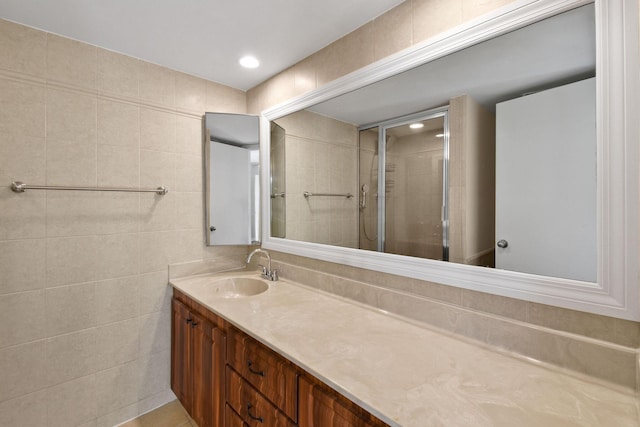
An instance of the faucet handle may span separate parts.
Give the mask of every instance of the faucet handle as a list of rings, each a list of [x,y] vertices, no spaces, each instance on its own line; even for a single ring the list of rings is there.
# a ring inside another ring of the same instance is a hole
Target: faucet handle
[[[278,274],[277,270],[272,270],[270,276],[270,280],[273,281],[278,281]]]

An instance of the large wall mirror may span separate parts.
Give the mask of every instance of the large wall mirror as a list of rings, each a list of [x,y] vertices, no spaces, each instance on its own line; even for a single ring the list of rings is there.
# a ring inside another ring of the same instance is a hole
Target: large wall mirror
[[[204,148],[205,170],[205,230],[208,245],[235,245],[259,243],[260,238],[259,131],[259,118],[255,116],[237,114],[215,113],[205,113],[205,135]]]
[[[309,94],[263,112],[270,150],[264,150],[265,208],[264,246],[276,250],[467,288],[628,319],[639,319],[637,279],[638,222],[635,216],[638,194],[637,122],[629,119],[637,114],[638,30],[638,6],[624,1],[539,1],[515,4],[358,71]]]

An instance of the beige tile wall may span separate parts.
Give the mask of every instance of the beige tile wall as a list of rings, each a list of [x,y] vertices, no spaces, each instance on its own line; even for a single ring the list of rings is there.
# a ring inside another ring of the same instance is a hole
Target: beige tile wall
[[[450,242],[450,261],[459,263],[494,267],[495,201],[495,115],[483,107],[466,94],[450,100],[449,108],[450,122],[449,200]]]
[[[0,271],[0,425],[68,426],[75,425],[111,426],[141,414],[173,398],[169,389],[170,331],[170,294],[167,268],[169,263],[205,260],[215,269],[242,266],[247,247],[213,248],[204,247],[201,143],[201,115],[206,111],[245,113],[246,93],[105,50],[2,20],[0,27]],[[51,185],[146,187],[168,186],[170,192],[165,197],[149,194],[30,191],[17,195],[8,188],[12,180]]]
[[[408,47],[510,3],[515,0],[407,0],[396,7],[345,36],[263,83],[248,91],[247,105],[249,113],[254,114],[301,94],[317,88],[331,81]]]
[[[272,197],[271,200],[271,235],[274,237],[284,238],[286,234],[286,169],[285,165],[286,157],[286,135],[284,129],[272,122],[271,124],[270,143],[270,162],[271,180],[270,184]]]
[[[640,323],[558,308],[365,270],[278,253],[274,254],[276,260],[285,262],[294,272],[293,277],[304,277],[303,282],[403,315],[411,317],[504,349],[569,369],[602,378],[633,389],[637,384],[638,349],[640,345]],[[256,113],[313,89],[382,58],[507,4],[513,0],[408,0],[397,7],[249,91],[247,102],[249,113]],[[287,277],[287,266],[283,265],[283,277]]]
[[[358,199],[341,197],[319,197],[304,198],[303,192],[308,191],[312,193],[357,194],[357,130],[354,125],[338,121],[306,111],[301,111],[277,120],[277,124],[285,130],[285,177],[286,184],[285,213],[286,222],[285,229],[286,238],[296,240],[328,244],[346,247],[358,247]]]

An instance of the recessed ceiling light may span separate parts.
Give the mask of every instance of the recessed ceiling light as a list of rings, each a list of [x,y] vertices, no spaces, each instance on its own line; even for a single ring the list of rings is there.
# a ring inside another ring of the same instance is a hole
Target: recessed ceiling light
[[[259,66],[259,62],[255,57],[251,56],[243,56],[239,61],[240,65],[246,68],[256,68]]]
[[[419,129],[424,127],[424,124],[422,123],[413,123],[408,126],[412,129]]]

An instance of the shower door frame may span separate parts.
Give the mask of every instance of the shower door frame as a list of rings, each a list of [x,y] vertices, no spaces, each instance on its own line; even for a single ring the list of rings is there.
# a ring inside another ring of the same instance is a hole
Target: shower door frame
[[[360,126],[358,132],[378,127],[378,170],[377,225],[377,252],[384,252],[386,241],[386,133],[388,128],[392,128],[420,121],[443,117],[443,197],[441,209],[442,235],[442,261],[449,261],[449,163],[449,106],[431,109],[388,120]]]

